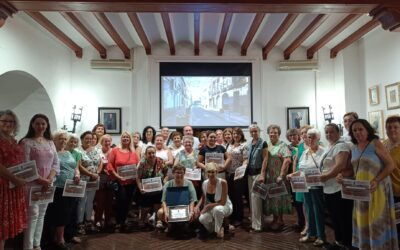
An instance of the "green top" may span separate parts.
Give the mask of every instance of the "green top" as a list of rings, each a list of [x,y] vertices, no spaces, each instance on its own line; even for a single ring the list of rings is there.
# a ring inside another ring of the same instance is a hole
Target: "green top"
[[[197,201],[197,197],[195,189],[191,181],[185,179],[183,185],[182,185],[183,187],[188,186],[189,192],[189,201],[191,202],[195,202]],[[164,202],[166,201],[166,196],[167,188],[170,187],[175,187],[175,180],[173,179],[165,183],[164,187],[163,188],[162,198],[161,201]]]

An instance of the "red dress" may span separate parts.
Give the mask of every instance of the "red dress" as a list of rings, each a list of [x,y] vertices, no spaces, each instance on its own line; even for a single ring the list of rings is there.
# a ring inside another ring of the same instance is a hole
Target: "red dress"
[[[0,177],[0,240],[4,240],[15,237],[15,236],[23,231],[27,226],[27,206],[24,187],[16,187],[12,189],[9,188],[9,181]],[[24,160],[23,148],[14,141],[11,144],[9,141],[0,138],[0,164],[6,167],[10,167],[22,163]]]

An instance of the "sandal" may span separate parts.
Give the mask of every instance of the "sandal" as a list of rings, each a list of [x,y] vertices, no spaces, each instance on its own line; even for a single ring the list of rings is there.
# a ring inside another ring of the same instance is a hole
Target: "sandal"
[[[300,244],[301,243],[309,243],[314,242],[318,239],[317,238],[316,236],[305,236],[299,239]]]

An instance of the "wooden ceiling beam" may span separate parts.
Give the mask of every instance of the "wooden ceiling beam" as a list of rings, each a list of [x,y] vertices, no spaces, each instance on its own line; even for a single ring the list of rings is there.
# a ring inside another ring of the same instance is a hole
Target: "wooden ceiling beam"
[[[83,49],[79,46],[66,35],[43,15],[39,12],[26,12],[27,16],[28,15],[43,27],[51,33],[68,47],[73,50],[78,58],[82,58],[83,54]]]
[[[151,55],[151,45],[149,41],[141,23],[137,14],[138,13],[130,12],[128,13],[127,13],[129,18],[139,37],[145,49],[147,55]]]
[[[175,0],[177,1],[159,0],[155,2],[135,0],[123,0],[113,1],[99,0],[95,1],[91,0],[69,1],[39,0],[22,1],[20,0],[12,0],[10,1],[19,11],[65,11],[69,12],[74,11],[97,12],[185,12],[190,13],[199,12],[222,13],[319,13],[368,13],[379,4],[386,4],[399,5],[398,0],[363,0],[361,5],[359,0],[339,0],[327,2],[323,0],[271,0],[267,1],[263,0],[254,0],[242,1],[238,0],[232,1],[225,0],[213,1],[203,1],[197,0],[185,1]]]
[[[95,12],[97,13],[93,13],[96,18],[103,27],[111,37],[123,53],[126,59],[130,59],[130,50],[127,46],[126,44],[118,33],[113,26],[105,14],[100,12]]]
[[[279,41],[289,28],[295,20],[297,18],[298,14],[288,14],[280,26],[273,35],[267,44],[263,47],[262,51],[263,59],[266,60],[269,53],[273,48]]]
[[[198,56],[199,55],[200,43],[200,13],[194,13],[194,55]]]
[[[337,25],[327,33],[319,40],[307,50],[307,57],[308,59],[312,59],[315,53],[345,29],[361,16],[361,14],[349,14]]]
[[[170,54],[173,55],[175,55],[175,48],[174,41],[171,24],[170,20],[169,13],[161,13],[161,16],[166,34],[170,50]]]
[[[285,49],[284,53],[284,57],[287,61],[290,57],[291,53],[301,45],[326,19],[328,15],[323,14],[319,14],[318,16],[313,19],[313,20],[304,30],[289,46],[289,47]]]
[[[223,22],[222,26],[219,40],[218,44],[217,51],[218,56],[222,56],[223,50],[225,43],[227,35],[232,19],[233,14],[231,13],[225,13]]]
[[[72,12],[61,12],[60,14],[88,41],[99,53],[101,58],[103,58],[103,59],[107,58],[107,50],[82,23]]]
[[[370,11],[370,16],[373,16],[373,18],[379,20],[382,25],[383,30],[396,31],[400,31],[400,7],[394,7],[380,6]]]
[[[242,56],[246,56],[247,52],[247,50],[256,33],[264,18],[265,14],[266,13],[257,13],[254,18],[249,30],[245,38],[241,47],[241,54]]]
[[[330,52],[330,56],[331,58],[335,58],[339,52],[358,40],[363,36],[372,30],[380,24],[378,20],[377,19],[373,19],[364,25],[356,31],[341,42],[333,48],[332,48]]]
[[[0,2],[0,28],[4,25],[6,20],[8,17],[12,17],[13,14],[17,12],[17,10],[13,5],[6,1],[2,2]]]

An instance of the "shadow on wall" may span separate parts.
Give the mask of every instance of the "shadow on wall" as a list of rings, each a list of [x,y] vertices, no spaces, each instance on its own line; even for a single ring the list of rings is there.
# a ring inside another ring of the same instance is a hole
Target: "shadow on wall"
[[[10,71],[0,75],[0,110],[10,109],[16,113],[20,122],[20,130],[17,136],[18,140],[25,135],[28,129],[30,120],[33,115],[37,113],[41,113],[47,115],[51,125],[51,129],[54,130],[57,128],[54,109],[47,92],[39,81],[35,77],[28,73],[23,71]]]

